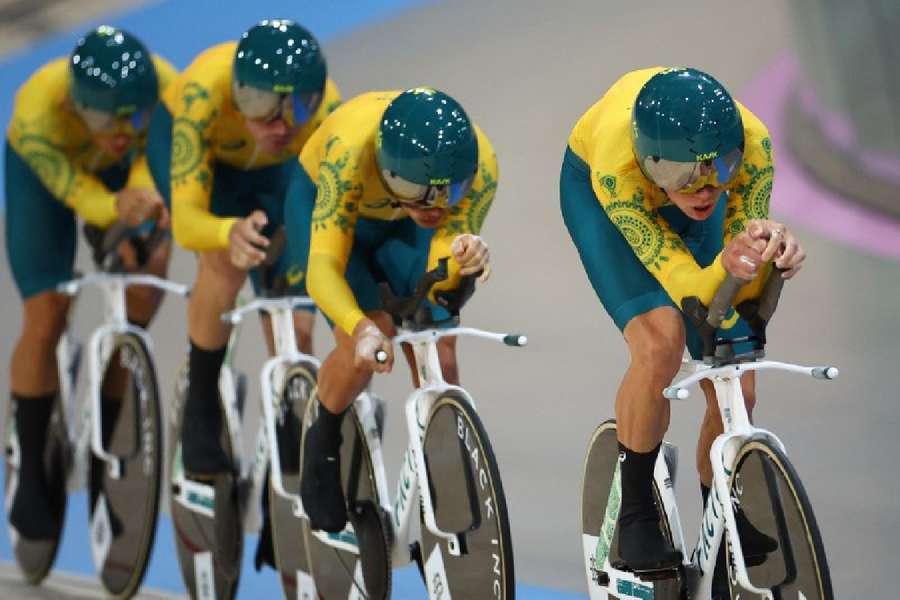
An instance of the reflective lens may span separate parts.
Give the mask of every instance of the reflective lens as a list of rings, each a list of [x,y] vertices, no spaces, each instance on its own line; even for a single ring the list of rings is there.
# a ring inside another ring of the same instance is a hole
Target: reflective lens
[[[392,194],[398,199],[405,202],[422,202],[427,195],[430,186],[411,182],[403,178],[388,170],[383,170],[382,175],[387,186]]]
[[[241,113],[249,119],[267,123],[282,118],[293,126],[305,124],[315,114],[321,100],[321,93],[303,93],[287,94],[261,90],[247,85],[235,84],[233,89],[235,101]]]
[[[129,133],[137,134],[145,130],[150,121],[151,109],[137,111],[127,116],[117,116],[113,114],[100,111],[83,106],[77,106],[76,111],[90,131],[94,133],[110,134]]]
[[[322,95],[319,93],[296,93],[289,96],[292,110],[292,118],[294,125],[302,125],[311,119],[318,109]]]
[[[742,148],[737,148],[725,155],[704,161],[694,162],[679,162],[653,157],[646,157],[643,166],[643,170],[654,183],[663,189],[688,193],[692,193],[706,186],[722,187],[730,183],[740,169],[743,152]]]
[[[282,95],[277,93],[262,90],[246,85],[236,84],[233,89],[235,102],[241,113],[249,119],[267,121],[272,120],[273,116],[280,112]]]
[[[468,193],[471,189],[475,176],[474,172],[470,177],[458,183],[452,184],[449,186],[448,205],[453,206],[462,200]]]
[[[386,185],[392,194],[403,203],[418,204],[424,208],[453,206],[465,197],[471,188],[474,178],[474,174],[461,182],[444,185],[429,185],[414,183],[403,178],[388,170],[383,170],[382,175]]]

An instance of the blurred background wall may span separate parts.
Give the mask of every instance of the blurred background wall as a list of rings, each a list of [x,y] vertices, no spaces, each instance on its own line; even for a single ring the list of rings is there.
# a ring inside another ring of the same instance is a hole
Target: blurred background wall
[[[793,43],[796,53],[796,76],[788,103],[788,139],[796,157],[813,176],[842,194],[866,205],[895,216],[900,215],[900,79],[898,69],[900,62],[900,4],[894,0],[866,0],[858,2],[846,2],[838,0],[794,0],[788,2],[795,32]]]

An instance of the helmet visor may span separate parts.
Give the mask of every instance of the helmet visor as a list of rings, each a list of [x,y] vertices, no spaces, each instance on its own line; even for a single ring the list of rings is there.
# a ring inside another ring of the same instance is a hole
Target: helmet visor
[[[249,119],[268,123],[282,118],[292,126],[304,125],[315,114],[321,101],[321,92],[309,93],[304,92],[286,93],[261,90],[248,85],[236,84],[234,88],[234,98],[240,112]]]
[[[148,126],[152,109],[137,110],[128,115],[118,115],[93,109],[82,105],[76,105],[76,111],[86,126],[92,133],[103,134],[138,134],[144,131]]]
[[[387,188],[402,204],[414,204],[421,208],[441,208],[455,205],[465,197],[471,189],[474,179],[474,173],[464,180],[456,183],[438,184],[420,184],[409,181],[388,170],[382,170],[382,176]]]
[[[722,187],[731,182],[739,171],[742,162],[743,148],[737,148],[723,156],[696,162],[686,162],[672,161],[656,157],[648,156],[644,161],[643,170],[653,183],[666,190],[687,193],[693,193],[707,186]]]

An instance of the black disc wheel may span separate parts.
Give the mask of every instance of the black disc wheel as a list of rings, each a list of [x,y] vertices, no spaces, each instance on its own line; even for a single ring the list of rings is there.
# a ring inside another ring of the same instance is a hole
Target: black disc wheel
[[[308,520],[303,520],[304,537],[306,545],[308,564],[318,598],[358,598],[372,600],[387,600],[391,594],[390,523],[380,504],[375,475],[365,431],[355,409],[352,405],[346,412],[342,426],[341,473],[349,520],[353,532],[347,530],[334,534],[311,531]],[[318,403],[315,399],[308,404],[302,429],[305,433],[315,418]],[[325,535],[330,540],[342,542],[337,546],[323,542],[318,535]],[[305,444],[301,444],[301,467],[303,463],[302,454]]]
[[[581,508],[582,512],[582,545],[590,600],[620,599],[616,586],[610,586],[609,572],[611,564],[618,562],[618,531],[617,524],[621,501],[621,481],[619,471],[619,455],[615,420],[609,420],[600,424],[594,432],[590,441],[584,467]],[[683,583],[679,577],[653,581],[640,582],[624,585],[625,589],[635,594],[658,599],[676,599],[682,597]],[[672,544],[672,535],[667,519],[661,514],[660,527],[667,540]],[[658,506],[662,506],[658,490],[654,481],[654,490]]]
[[[50,572],[56,557],[64,525],[67,499],[66,482],[70,460],[70,447],[68,441],[64,411],[58,396],[54,401],[48,428],[48,432],[43,459],[52,506],[59,518],[59,527],[54,538],[47,540],[32,540],[21,537],[10,525],[11,543],[17,564],[26,582],[33,585],[39,584]],[[11,404],[9,402],[6,418],[4,486],[6,502],[6,511],[8,517],[18,484],[21,446],[20,446]]]
[[[302,421],[316,385],[317,369],[312,363],[298,363],[290,367],[285,375],[276,416],[276,440],[284,488],[288,493],[298,495],[300,486],[299,465]],[[276,566],[279,572],[285,600],[293,600],[304,597],[298,591],[309,591],[312,580],[304,541],[303,520],[293,515],[293,502],[278,495],[270,482],[268,489],[268,512],[271,523],[272,542]]]
[[[447,541],[434,535],[425,524],[423,512],[421,526],[421,557],[426,587],[431,598],[487,598],[510,599],[515,597],[513,552],[506,503],[497,462],[485,429],[475,410],[464,397],[454,392],[447,392],[436,400],[432,407],[425,426],[423,449],[436,523],[441,531],[458,534],[461,541],[459,554],[452,554]]]
[[[187,387],[187,368],[178,375],[175,398],[170,423],[170,508],[180,568],[184,582],[192,598],[227,600],[234,598],[238,588],[243,547],[243,513],[239,499],[239,482],[235,474],[220,475],[212,481],[196,481],[186,477],[182,460],[180,433]],[[223,408],[223,416],[220,443],[234,465],[235,453]],[[235,377],[233,394],[237,397],[239,378]]]
[[[764,559],[746,562],[757,564],[747,567],[750,583],[761,589],[771,589],[775,598],[797,598],[830,600],[834,598],[829,570],[821,537],[808,497],[794,468],[782,451],[766,439],[752,439],[744,444],[738,452],[729,485],[733,505],[740,508],[754,529],[777,542],[777,549],[765,555]],[[761,597],[747,592],[740,588],[735,581],[730,547],[728,547],[729,584],[732,599],[750,600]],[[747,543],[742,539],[742,546],[747,554]]]
[[[102,584],[110,596],[116,598],[129,598],[139,590],[153,547],[159,506],[162,460],[162,420],[155,367],[143,341],[134,334],[123,334],[115,338],[111,352],[103,370],[101,402],[102,438],[105,449],[117,459],[120,469],[120,478],[110,476],[108,464],[91,453],[88,476],[90,529],[92,550]]]

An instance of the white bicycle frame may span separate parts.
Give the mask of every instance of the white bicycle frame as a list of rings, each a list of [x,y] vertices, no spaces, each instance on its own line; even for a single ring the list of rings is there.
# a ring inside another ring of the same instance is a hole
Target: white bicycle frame
[[[420,484],[428,478],[423,449],[426,420],[434,403],[447,392],[454,392],[475,408],[474,400],[463,388],[447,383],[443,378],[436,345],[440,338],[450,336],[471,336],[501,342],[515,347],[528,344],[525,336],[495,333],[467,327],[457,327],[444,329],[427,329],[420,331],[402,331],[392,339],[395,345],[407,343],[412,346],[420,385],[409,396],[404,407],[409,443],[396,485],[396,493],[392,501],[389,496],[382,449],[375,418],[375,404],[369,392],[364,392],[353,402],[366,437],[376,481],[376,488],[383,508],[389,516],[392,529],[392,565],[398,568],[413,561],[412,542],[419,541],[417,510],[421,502],[425,525],[432,534],[446,541],[447,551],[454,556],[460,555],[460,542],[457,534],[443,531],[437,525],[429,486]],[[325,544],[346,551],[359,554],[355,533],[349,521],[344,531],[334,534],[314,530],[314,535]],[[446,580],[440,553],[429,557],[422,556],[427,581],[435,581],[434,575],[440,573],[442,582]],[[295,515],[306,518],[300,497],[283,494],[294,500]]]
[[[752,426],[746,409],[740,381],[742,373],[765,370],[780,370],[828,380],[835,379],[839,373],[835,367],[809,367],[774,361],[749,362],[713,367],[700,361],[688,361],[684,370],[692,373],[664,390],[664,397],[671,400],[682,400],[689,396],[688,387],[705,378],[713,382],[725,431],[714,440],[710,452],[713,474],[713,486],[704,510],[697,542],[684,567],[700,575],[695,582],[689,576],[688,581],[693,587],[691,598],[707,598],[711,596],[713,573],[723,535],[727,536],[733,559],[733,582],[748,592],[759,595],[768,600],[775,600],[771,590],[757,588],[750,581],[738,534],[729,486],[729,474],[733,469],[737,453],[744,443],[751,439],[765,439],[784,451],[784,444],[772,432]],[[686,549],[670,471],[662,451],[655,465],[654,478],[662,500],[675,548],[687,557]],[[604,567],[610,582],[604,587],[615,591],[622,598],[652,598],[653,587],[631,573],[618,570],[611,566],[607,556]],[[606,596],[595,596],[593,586],[591,599]]]
[[[219,389],[225,411],[225,416],[240,479],[250,483],[248,509],[244,517],[243,529],[246,533],[258,532],[263,523],[256,499],[261,497],[265,483],[266,466],[270,465],[273,488],[280,496],[293,500],[293,496],[285,492],[275,432],[276,410],[280,405],[285,374],[290,367],[299,362],[308,362],[318,368],[320,363],[315,357],[298,351],[292,313],[296,308],[315,305],[309,297],[282,297],[272,299],[258,298],[222,315],[222,320],[233,326],[226,353],[226,359],[220,374]],[[264,310],[271,317],[275,354],[266,361],[261,369],[260,382],[262,414],[255,439],[253,457],[249,460],[242,459],[241,446],[242,418],[237,405],[235,372],[230,366],[233,362],[241,322],[246,315]],[[181,471],[174,478],[179,487],[178,501],[188,508],[213,518],[214,487],[187,479]]]
[[[127,317],[125,290],[129,285],[143,285],[184,296],[188,295],[189,287],[147,274],[123,274],[95,273],[60,284],[56,290],[70,296],[76,296],[81,289],[89,285],[96,285],[103,292],[105,309],[103,323],[92,331],[88,347],[88,381],[87,400],[82,407],[80,418],[76,421],[71,378],[63,377],[62,394],[63,410],[68,423],[76,425],[69,431],[74,450],[76,467],[70,477],[70,489],[82,489],[85,483],[77,478],[86,472],[88,445],[97,458],[107,463],[108,475],[113,479],[119,479],[121,475],[121,462],[103,447],[102,440],[101,405],[102,368],[109,359],[115,336],[125,333],[133,334],[140,338],[152,355],[153,342],[145,330],[128,322]],[[68,353],[73,344],[70,335],[67,331],[57,349],[58,357],[64,358],[59,363],[61,371],[69,366]]]
[[[145,330],[128,322],[125,291],[129,285],[143,285],[184,296],[188,295],[189,287],[147,274],[94,273],[57,285],[57,291],[75,297],[85,286],[96,285],[104,296],[104,320],[91,334],[88,346],[88,384],[86,400],[77,415],[74,401],[73,374],[69,373],[72,350],[77,344],[67,330],[56,347],[60,373],[62,410],[68,425],[67,430],[73,454],[72,468],[68,475],[67,487],[73,491],[83,489],[90,457],[89,452],[106,463],[108,476],[116,481],[122,477],[122,462],[103,447],[102,434],[101,389],[104,368],[111,356],[116,336],[125,333],[132,334],[140,338],[152,357],[153,342]],[[100,567],[105,559],[103,548],[107,536],[92,535],[95,563]],[[103,529],[101,519],[97,518],[91,526]]]

